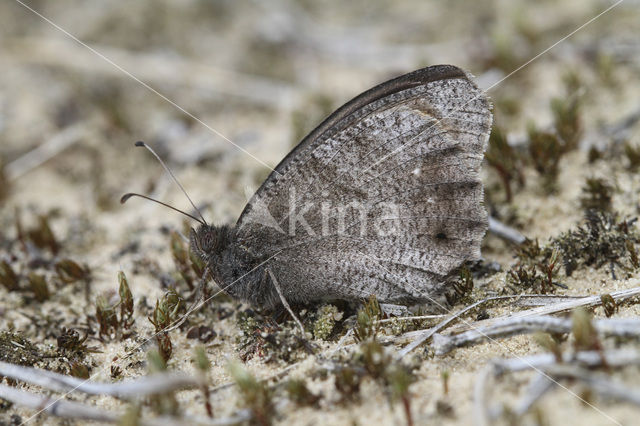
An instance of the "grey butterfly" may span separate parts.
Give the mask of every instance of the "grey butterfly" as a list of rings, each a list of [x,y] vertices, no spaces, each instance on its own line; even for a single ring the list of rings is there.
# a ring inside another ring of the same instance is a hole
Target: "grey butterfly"
[[[300,303],[336,299],[356,300],[375,295],[380,302],[392,304],[409,304],[429,302],[444,295],[462,263],[480,259],[480,245],[487,228],[487,214],[483,206],[483,188],[479,173],[492,122],[489,101],[465,71],[451,65],[437,65],[418,70],[383,83],[363,93],[339,108],[298,144],[280,163],[251,198],[234,226],[201,225],[189,235],[191,248],[205,263],[207,271],[217,284],[231,296],[262,308],[272,308],[283,302]]]

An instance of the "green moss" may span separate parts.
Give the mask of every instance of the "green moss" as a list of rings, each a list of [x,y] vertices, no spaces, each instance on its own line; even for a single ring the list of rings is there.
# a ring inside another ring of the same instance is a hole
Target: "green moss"
[[[507,273],[507,281],[509,285],[514,287],[515,292],[525,291],[535,293],[547,293],[553,291],[555,280],[558,274],[559,258],[559,251],[551,246],[541,246],[537,240],[527,240],[519,246],[516,254],[517,262]]]
[[[612,205],[613,192],[615,188],[604,179],[591,177],[586,179],[585,185],[582,189],[582,195],[580,199],[580,203],[583,209],[586,210],[611,211]]]
[[[554,119],[554,125],[557,135],[563,143],[563,152],[565,153],[576,149],[582,136],[582,127],[580,115],[580,98],[572,93],[567,96],[562,98],[554,98],[551,102],[551,108]]]
[[[601,212],[589,210],[583,223],[574,229],[562,234],[551,242],[560,249],[566,275],[570,277],[576,269],[582,266],[592,266],[598,269],[605,265],[609,265],[614,278],[616,266],[625,271],[636,270],[639,266],[638,257],[635,246],[640,240],[640,235],[633,221],[622,220],[618,221],[616,213]]]
[[[3,260],[0,264],[0,284],[5,287],[7,291],[16,291],[19,287],[19,279],[17,275],[9,263]]]
[[[285,387],[289,399],[295,403],[300,406],[316,406],[321,397],[311,392],[307,387],[304,381],[299,379],[292,379],[286,382]]]
[[[355,339],[361,342],[367,340],[375,340],[379,329],[379,325],[378,321],[383,318],[382,310],[374,294],[370,298],[357,313],[356,324],[354,331]]]
[[[627,159],[627,168],[631,171],[637,171],[640,166],[640,147],[629,142],[625,142],[624,147],[624,154]]]
[[[553,133],[539,130],[532,126],[529,127],[529,155],[535,169],[540,176],[542,189],[546,193],[552,193],[557,191],[557,180],[559,173],[559,162],[564,153],[563,147],[557,135]]]
[[[28,274],[28,281],[30,290],[33,292],[34,297],[38,302],[42,302],[50,298],[50,294],[47,283],[46,279],[43,275],[32,272]]]
[[[487,162],[497,173],[504,187],[506,201],[511,203],[513,196],[513,184],[517,184],[520,188],[524,186],[525,182],[523,170],[523,162],[521,157],[514,148],[510,146],[507,140],[506,135],[500,127],[494,124],[489,141],[489,145],[485,155]]]
[[[310,352],[311,348],[308,342],[300,336],[296,324],[291,321],[279,325],[272,321],[251,310],[247,310],[237,314],[237,325],[241,332],[237,340],[240,356],[243,361],[257,356],[265,362],[283,361],[288,363],[298,360],[302,355],[303,351]]]
[[[244,368],[240,363],[234,362],[228,364],[229,372],[236,383],[243,399],[244,406],[250,410],[252,414],[253,421],[261,425],[270,425],[273,421],[275,411],[272,399],[272,392],[264,383],[259,381]]]
[[[6,331],[0,331],[0,360],[10,363],[28,366],[31,366],[42,359],[42,356],[36,347],[28,340],[19,334]]]

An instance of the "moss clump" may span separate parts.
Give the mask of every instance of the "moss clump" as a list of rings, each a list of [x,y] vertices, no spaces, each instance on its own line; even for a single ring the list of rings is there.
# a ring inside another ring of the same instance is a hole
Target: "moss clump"
[[[578,147],[579,142],[582,135],[582,126],[580,114],[580,109],[581,103],[579,97],[574,94],[563,98],[554,98],[551,102],[551,108],[554,118],[554,125],[557,135],[563,143],[563,149],[564,153],[574,150]]]
[[[586,179],[585,185],[582,189],[582,195],[580,199],[580,203],[583,209],[586,210],[611,211],[612,207],[612,202],[614,187],[604,179],[591,177]]]
[[[373,294],[370,298],[357,313],[356,322],[354,329],[354,335],[356,339],[361,342],[368,340],[375,340],[379,329],[379,320],[383,318],[383,313],[379,304],[375,296]]]
[[[321,397],[311,392],[308,388],[303,380],[297,379],[292,379],[286,382],[285,387],[289,399],[295,403],[300,406],[316,406]]]
[[[6,331],[2,331],[0,334],[0,360],[6,362],[20,365],[31,366],[41,360],[42,356],[33,344],[19,334]]]
[[[236,362],[228,364],[228,370],[238,386],[242,396],[245,407],[251,411],[253,422],[264,426],[272,424],[275,411],[274,405],[272,401],[272,392],[264,383],[259,381],[252,375],[240,364]]]
[[[0,264],[0,284],[5,287],[7,291],[16,291],[19,287],[19,278],[9,263],[3,260]]]
[[[490,135],[489,144],[485,157],[488,163],[498,174],[505,190],[506,201],[511,202],[513,197],[512,186],[515,182],[521,188],[525,185],[525,180],[523,170],[523,161],[520,155],[516,151],[508,142],[505,134],[501,128],[495,125]]]
[[[558,272],[559,258],[559,254],[558,250],[554,250],[552,246],[541,246],[537,240],[526,240],[518,249],[516,256],[517,260],[516,264],[507,272],[507,282],[514,287],[515,292],[519,292],[523,289],[526,291],[536,293],[544,293],[552,292]]]
[[[342,319],[343,314],[339,311],[337,307],[332,305],[323,305],[318,310],[317,314],[318,318],[315,321],[313,327],[313,334],[315,339],[327,340],[332,333],[334,329],[336,322]]]
[[[626,167],[631,171],[637,171],[640,166],[640,148],[636,145],[626,142],[624,145],[624,153],[626,158],[628,162]]]
[[[281,326],[251,310],[247,310],[237,314],[237,326],[242,332],[238,339],[238,348],[241,352],[240,357],[244,361],[258,355],[264,362],[283,361],[288,363],[298,360],[303,350],[311,351],[309,344],[305,339],[299,336],[295,323],[289,321]]]
[[[473,276],[471,271],[468,267],[464,266],[460,269],[458,280],[453,283],[453,291],[454,289],[453,299],[447,300],[451,304],[455,301],[460,301],[464,303],[470,302],[470,295],[473,290],[474,286]]]
[[[626,220],[618,221],[616,213],[600,212],[591,210],[587,212],[584,224],[559,236],[552,243],[560,249],[566,275],[570,276],[579,266],[592,266],[598,269],[605,265],[609,265],[614,279],[616,266],[626,271],[636,270],[640,265],[635,245],[640,241],[640,235],[634,224],[635,220]]]
[[[565,153],[561,142],[556,134],[538,130],[534,127],[529,127],[529,154],[535,169],[540,176],[542,189],[546,193],[553,193],[557,191],[557,180],[559,173],[559,162],[564,153]]]

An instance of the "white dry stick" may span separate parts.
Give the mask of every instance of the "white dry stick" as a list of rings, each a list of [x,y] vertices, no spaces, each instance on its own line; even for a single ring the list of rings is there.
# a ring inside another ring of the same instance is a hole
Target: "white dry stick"
[[[86,125],[83,123],[78,123],[64,129],[42,144],[6,165],[5,172],[8,180],[11,181],[16,179],[54,157],[70,146],[80,141],[86,130]]]
[[[555,387],[555,383],[546,375],[539,373],[528,385],[523,398],[518,402],[514,411],[516,415],[521,416],[528,412],[531,407],[543,396],[549,391]]]
[[[545,368],[546,373],[557,379],[565,378],[566,379],[578,380],[586,384],[594,391],[602,396],[627,402],[640,406],[640,390],[627,387],[623,384],[615,381],[603,375],[594,373],[579,367],[570,365],[563,365],[557,364]]]
[[[135,379],[114,383],[99,383],[60,374],[46,370],[16,365],[0,361],[0,376],[4,376],[19,380],[51,390],[61,392],[79,392],[96,395],[107,395],[124,399],[130,399],[153,394],[164,393],[187,388],[200,388],[203,384],[203,378],[181,374],[156,374]]]
[[[487,384],[491,377],[497,377],[508,373],[535,370],[539,373],[530,383],[522,399],[517,403],[514,413],[520,416],[524,414],[547,392],[555,386],[554,382],[563,378],[569,378],[583,381],[597,393],[603,396],[627,401],[636,404],[640,403],[640,393],[636,390],[627,388],[622,385],[595,375],[589,369],[596,367],[602,367],[605,361],[608,368],[619,368],[631,366],[640,366],[640,351],[633,349],[608,350],[604,354],[599,351],[582,351],[575,353],[563,353],[560,363],[552,353],[544,353],[523,357],[493,360],[482,371],[476,380],[474,395],[474,413],[476,420],[476,424],[483,425],[489,424],[503,412],[500,407],[488,407],[488,395],[490,388]]]
[[[89,420],[107,423],[117,423],[124,413],[114,413],[76,402],[42,395],[38,395],[9,386],[0,383],[0,398],[11,402],[18,406],[30,408],[49,415],[67,419]],[[181,426],[186,424],[208,426],[225,426],[236,425],[248,421],[251,417],[249,410],[243,410],[231,417],[216,419],[212,419],[196,417],[156,417],[148,420],[140,419],[139,424],[143,426]]]
[[[593,296],[588,296],[567,300],[556,303],[551,303],[535,308],[514,313],[506,316],[498,317],[472,323],[467,322],[458,324],[451,328],[450,332],[459,332],[477,328],[483,326],[489,326],[493,324],[502,322],[507,318],[516,318],[535,317],[543,315],[547,315],[570,311],[578,307],[589,307],[598,306],[602,304],[601,296],[605,294],[608,294],[617,302],[631,298],[636,296],[640,296],[640,287],[634,287],[632,288]],[[639,280],[633,280],[637,283]]]
[[[453,327],[451,332],[459,332],[501,322],[508,318],[521,318],[531,316],[538,316],[561,312],[568,311],[580,306],[596,306],[602,304],[601,295],[566,300],[561,302],[546,305],[506,316],[471,323],[466,321]],[[485,299],[475,303],[453,314],[445,320],[436,326],[429,329],[409,332],[395,338],[393,342],[398,342],[408,338],[413,341],[400,351],[400,357],[402,357],[425,342],[432,336],[460,316],[484,303],[497,300],[518,299],[523,296],[498,296]],[[640,287],[635,287],[610,293],[609,294],[616,302],[640,295]]]
[[[459,311],[454,313],[441,322],[437,325],[427,330],[420,330],[404,334],[393,340],[396,341],[403,338],[417,336],[411,343],[401,350],[399,352],[398,357],[401,358],[425,342],[433,335],[443,329],[453,321],[467,312],[481,305],[490,301],[506,299],[514,299],[518,297],[516,294],[512,296],[497,296],[484,299],[466,307]]]
[[[513,243],[518,244],[522,244],[526,239],[526,237],[514,228],[510,227],[494,218],[489,215],[489,226],[488,230],[492,233],[501,238]]]
[[[604,358],[608,367],[612,368],[616,368],[633,365],[640,366],[640,352],[632,349],[607,350],[604,354],[598,351],[581,351],[574,354],[568,353],[563,353],[562,363],[576,363],[582,366],[591,368],[601,366]],[[524,357],[493,360],[492,365],[496,375],[503,374],[507,372],[518,372],[533,369],[540,370],[545,368],[550,365],[558,363],[554,355],[550,353],[543,353]]]
[[[71,419],[91,420],[103,422],[114,423],[118,420],[118,415],[79,403],[71,401],[61,400],[56,400],[56,398],[42,395],[37,395],[24,391],[22,391],[8,385],[0,384],[0,398],[11,402],[17,405],[26,407],[37,410],[41,410],[45,413],[56,416]]]
[[[479,375],[474,385],[473,402],[473,412],[474,424],[477,426],[488,426],[490,419],[489,407],[488,404],[490,389],[488,382],[491,377],[494,373],[492,366],[490,365],[484,368]]]
[[[486,327],[479,327],[457,335],[446,335],[434,334],[432,346],[436,355],[443,355],[458,347],[473,345],[482,343],[488,340],[522,334],[538,332],[555,333],[571,333],[573,323],[571,319],[558,318],[549,316],[539,316],[541,317],[507,318],[500,322]],[[601,319],[593,320],[592,324],[597,331],[605,336],[632,337],[640,337],[640,318],[635,319]]]

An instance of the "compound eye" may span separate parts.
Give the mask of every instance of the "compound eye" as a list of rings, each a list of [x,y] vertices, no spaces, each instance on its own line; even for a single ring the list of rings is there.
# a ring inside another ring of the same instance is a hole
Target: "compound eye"
[[[201,250],[207,253],[211,252],[213,248],[214,244],[212,236],[208,233],[205,234],[201,236],[203,237],[200,239],[200,244]]]
[[[210,254],[213,252],[216,246],[216,234],[211,229],[205,228],[201,228],[197,234],[196,239],[198,243],[199,248],[203,253]]]

